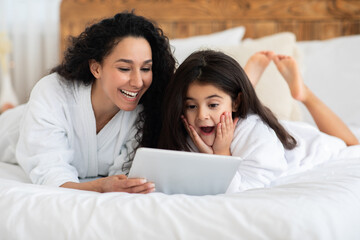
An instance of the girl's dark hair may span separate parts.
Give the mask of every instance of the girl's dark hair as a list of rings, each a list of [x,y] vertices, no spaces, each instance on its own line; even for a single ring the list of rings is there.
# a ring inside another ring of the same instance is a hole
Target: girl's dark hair
[[[246,118],[249,113],[257,114],[268,126],[272,128],[283,145],[287,149],[292,149],[296,146],[297,142],[284,128],[278,121],[270,109],[262,105],[256,94],[254,89],[246,74],[237,61],[224,53],[210,50],[206,50],[192,53],[178,68],[167,88],[164,101],[163,122],[163,126],[159,143],[159,147],[166,149],[191,151],[187,138],[188,134],[181,120],[182,113],[183,115],[186,96],[189,85],[195,81],[202,84],[212,84],[228,94],[235,102],[240,92],[240,104],[237,111],[233,113],[233,117]]]
[[[143,105],[143,111],[140,113],[136,123],[137,130],[136,139],[138,143],[136,148],[140,146],[149,147],[156,147],[161,127],[161,110],[164,91],[175,70],[175,60],[171,52],[168,38],[164,35],[162,30],[154,23],[148,19],[136,15],[132,12],[123,12],[115,15],[114,17],[105,19],[88,27],[77,37],[70,37],[70,45],[64,53],[64,58],[61,64],[51,70],[62,76],[66,81],[82,83],[86,85],[92,84],[95,80],[89,68],[89,60],[93,59],[101,64],[105,57],[109,55],[117,44],[126,37],[137,37],[146,39],[151,46],[152,54],[152,65],[153,79],[151,85],[139,102]],[[133,156],[130,156],[130,163]]]

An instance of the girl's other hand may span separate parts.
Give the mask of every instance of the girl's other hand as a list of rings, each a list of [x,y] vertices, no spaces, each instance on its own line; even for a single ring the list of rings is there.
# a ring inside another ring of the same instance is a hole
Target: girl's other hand
[[[212,148],[215,154],[222,155],[231,155],[230,148],[231,143],[233,139],[234,131],[239,118],[232,119],[232,116],[230,112],[226,112],[220,117],[220,121],[217,126],[216,131],[216,135],[214,143]]]

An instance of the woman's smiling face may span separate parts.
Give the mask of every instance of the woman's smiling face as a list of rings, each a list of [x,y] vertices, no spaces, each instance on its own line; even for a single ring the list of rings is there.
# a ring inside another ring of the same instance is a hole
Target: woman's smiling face
[[[150,86],[152,82],[152,53],[151,48],[146,39],[134,37],[125,37],[115,46],[110,54],[104,59],[102,64],[94,63],[95,65],[97,75],[95,74],[103,93],[103,96],[108,99],[109,104],[115,105],[120,109],[127,111],[131,111],[135,109],[140,99]]]
[[[189,85],[186,96],[184,114],[189,124],[194,127],[196,131],[201,138],[208,146],[212,146],[214,142],[215,138],[215,130],[217,125],[220,121],[221,115],[225,112],[233,112],[233,103],[231,97],[226,93],[217,87],[211,84],[202,84],[195,81]]]

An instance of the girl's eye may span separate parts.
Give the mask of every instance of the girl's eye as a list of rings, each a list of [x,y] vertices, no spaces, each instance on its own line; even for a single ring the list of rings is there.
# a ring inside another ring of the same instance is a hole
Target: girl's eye
[[[196,106],[194,105],[186,105],[186,109],[187,109],[191,110],[196,108]]]
[[[211,108],[215,108],[220,105],[218,104],[214,104],[216,103],[212,104],[209,104],[209,107]]]

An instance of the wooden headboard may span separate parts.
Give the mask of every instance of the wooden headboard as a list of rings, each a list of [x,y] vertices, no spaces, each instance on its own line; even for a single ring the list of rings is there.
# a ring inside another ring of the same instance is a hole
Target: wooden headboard
[[[118,12],[134,9],[136,14],[145,16],[157,22],[169,38],[181,38],[190,36],[210,33],[241,25],[246,27],[246,37],[256,38],[283,31],[291,31],[297,36],[297,40],[321,40],[345,35],[360,34],[360,0],[355,0],[62,0],[60,11],[61,30],[61,53],[65,49],[68,35],[76,36],[88,25],[106,17],[112,16]]]

